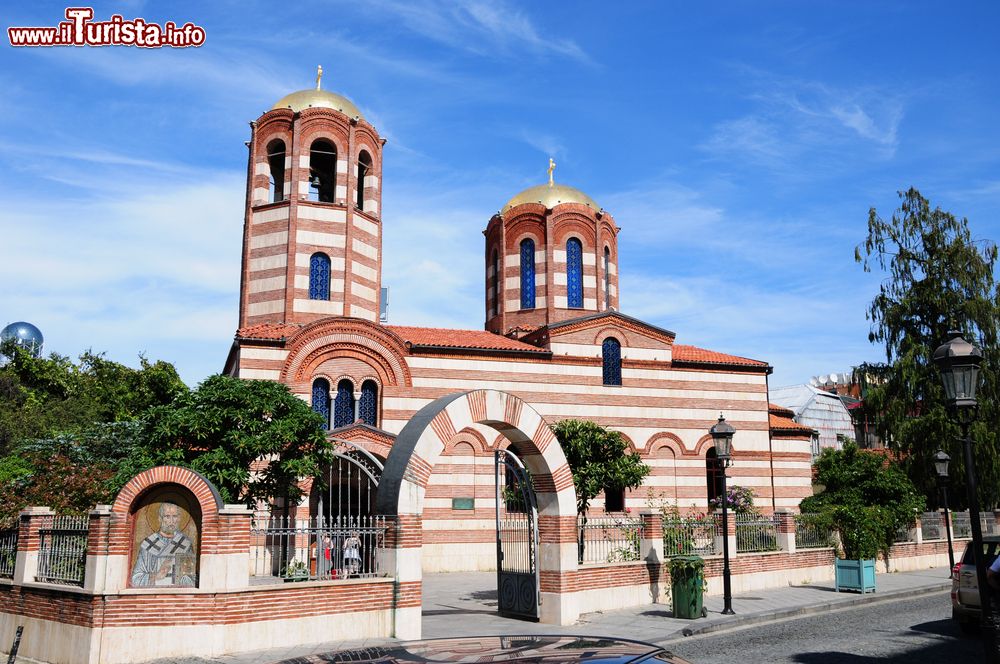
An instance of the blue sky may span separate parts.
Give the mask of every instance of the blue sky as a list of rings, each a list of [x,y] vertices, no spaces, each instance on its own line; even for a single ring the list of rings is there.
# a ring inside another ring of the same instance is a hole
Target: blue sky
[[[863,273],[852,252],[865,237],[869,207],[888,217],[897,206],[896,192],[914,185],[935,204],[969,218],[974,236],[1000,239],[1000,131],[997,116],[1000,6],[996,3],[864,2],[641,2],[368,1],[308,4],[255,2],[97,4],[94,16],[197,23],[207,31],[206,45],[193,49],[75,48],[0,48],[0,162],[6,175],[0,218],[0,323],[28,319],[44,331],[47,350],[74,356],[88,347],[135,366],[138,354],[174,362],[191,386],[221,369],[236,329],[248,124],[287,92],[312,86],[317,63],[325,66],[324,87],[350,97],[388,140],[383,176],[384,272],[392,323],[478,329],[483,326],[483,235],[487,221],[514,193],[545,180],[548,156],[557,159],[556,180],[585,190],[614,215],[619,227],[622,310],[677,333],[677,341],[764,360],[774,365],[773,386],[794,383],[884,356],[867,341],[866,309],[882,277]],[[56,25],[65,6],[24,2],[5,9],[4,25]]]

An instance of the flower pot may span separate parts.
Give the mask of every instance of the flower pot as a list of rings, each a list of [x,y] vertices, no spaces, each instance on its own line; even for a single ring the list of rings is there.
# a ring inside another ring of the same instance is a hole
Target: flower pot
[[[875,559],[857,560],[835,559],[835,588],[837,592],[848,590],[864,593],[876,591]]]

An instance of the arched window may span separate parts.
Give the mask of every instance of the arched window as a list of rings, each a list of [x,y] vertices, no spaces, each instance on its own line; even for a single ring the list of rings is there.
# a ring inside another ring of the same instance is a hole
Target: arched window
[[[621,361],[621,346],[619,341],[612,337],[607,337],[602,344],[603,374],[603,384],[608,385],[619,386],[622,384]]]
[[[605,306],[605,310],[611,310],[610,279],[610,249],[605,246],[604,253],[604,286]]]
[[[358,418],[366,424],[373,427],[376,427],[378,408],[378,386],[376,382],[372,380],[367,380],[362,383],[361,394],[358,409]]]
[[[358,158],[357,167],[356,198],[356,205],[358,209],[364,210],[364,193],[365,185],[364,181],[366,176],[371,172],[372,159],[366,151],[361,151]]]
[[[323,416],[324,420],[324,429],[329,428],[330,416],[330,382],[323,378],[318,378],[313,382],[312,389],[312,398],[311,402],[313,410]]]
[[[318,300],[330,300],[330,272],[331,262],[329,257],[323,253],[316,253],[311,256],[310,261],[309,284],[309,299]]]
[[[722,494],[723,468],[716,451],[714,447],[709,449],[706,455],[706,474],[707,496],[709,501],[718,500]]]
[[[338,384],[337,391],[334,403],[333,427],[337,428],[353,424],[355,420],[355,402],[353,390],[353,383],[347,379],[342,379]]]
[[[579,239],[575,238],[570,238],[567,243],[566,247],[567,273],[567,306],[570,308],[583,308],[582,254],[582,245]]]
[[[520,244],[520,291],[521,309],[531,309],[535,308],[535,243],[531,238],[522,240]]]
[[[267,145],[267,157],[269,169],[269,202],[281,202],[284,198],[285,162],[285,144],[278,138]]]
[[[334,202],[335,198],[336,164],[337,159],[336,148],[329,140],[319,139],[312,143],[310,150],[309,192],[309,200],[321,202]]]
[[[499,287],[500,279],[500,263],[498,251],[495,248],[492,255],[491,263],[493,274],[492,279],[490,280],[492,304],[490,310],[491,317],[499,314],[499,303],[500,291]]]

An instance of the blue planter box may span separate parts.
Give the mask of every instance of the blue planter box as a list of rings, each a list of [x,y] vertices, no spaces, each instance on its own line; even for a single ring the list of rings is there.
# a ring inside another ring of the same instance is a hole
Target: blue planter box
[[[835,588],[837,592],[848,590],[858,591],[863,594],[867,592],[875,592],[876,588],[875,560],[849,560],[835,559]]]

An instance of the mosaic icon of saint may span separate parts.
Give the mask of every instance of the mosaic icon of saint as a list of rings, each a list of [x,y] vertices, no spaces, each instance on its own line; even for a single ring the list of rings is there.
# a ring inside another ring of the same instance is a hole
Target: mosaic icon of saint
[[[139,546],[132,572],[131,581],[133,587],[194,587],[197,581],[196,562],[192,540],[179,529],[181,518],[181,508],[172,502],[163,502],[158,506],[159,528],[144,539]]]

